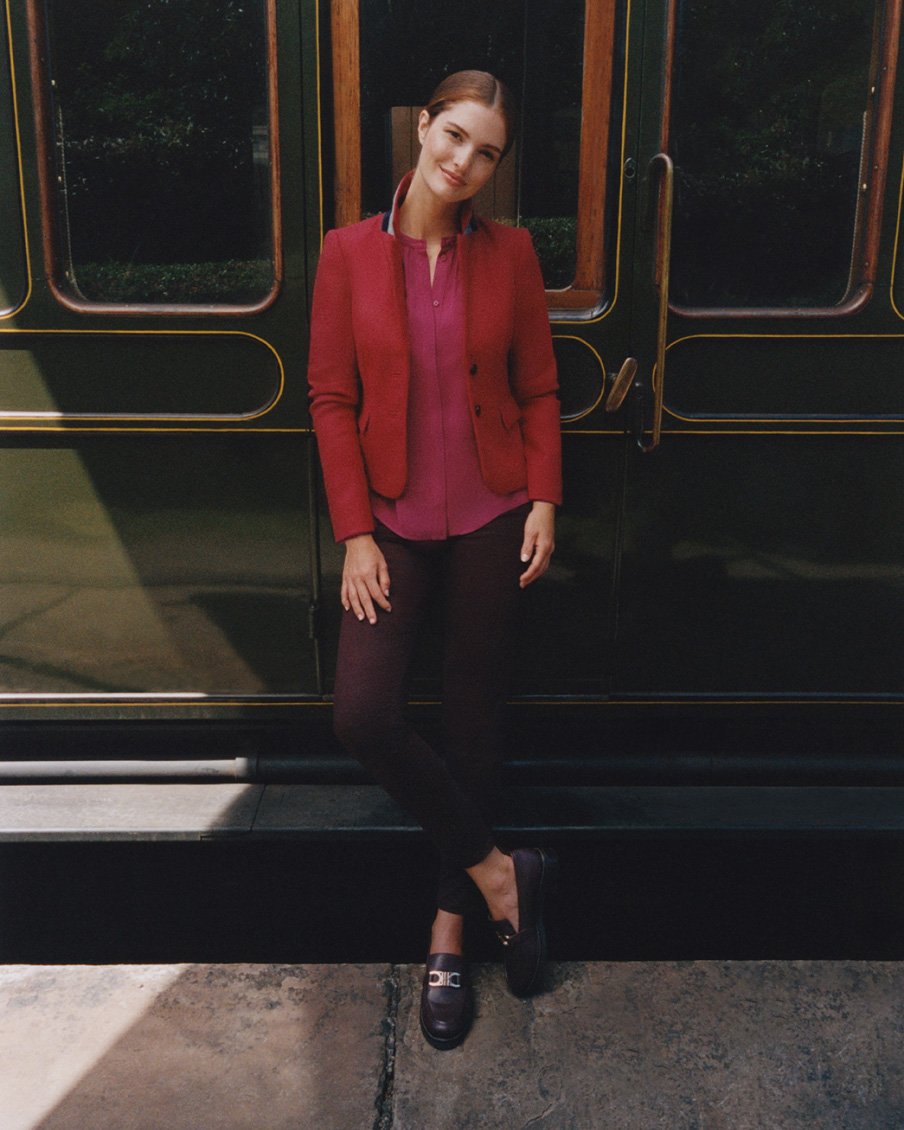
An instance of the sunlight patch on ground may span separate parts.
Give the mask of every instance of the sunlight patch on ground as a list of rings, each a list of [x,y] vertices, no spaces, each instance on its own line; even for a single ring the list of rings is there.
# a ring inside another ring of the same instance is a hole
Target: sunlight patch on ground
[[[11,966],[0,969],[0,1092],[3,1096],[5,1130],[28,1130],[39,1125],[154,1004],[155,1000],[179,979],[186,967],[179,965],[158,966],[76,967],[35,967]]]

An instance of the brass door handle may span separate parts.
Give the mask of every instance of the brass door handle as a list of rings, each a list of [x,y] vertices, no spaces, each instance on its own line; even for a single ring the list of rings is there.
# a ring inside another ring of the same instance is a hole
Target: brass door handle
[[[655,449],[660,443],[664,390],[666,338],[669,302],[669,288],[674,186],[674,164],[667,154],[662,152],[655,155],[650,162],[650,168],[660,164],[662,168],[662,183],[660,188],[653,284],[659,293],[657,328],[656,360],[651,377],[653,396],[652,440],[644,445],[642,432],[637,442],[642,451],[649,452]]]
[[[608,393],[604,406],[604,412],[613,413],[621,408],[636,375],[638,366],[637,360],[633,357],[627,357],[622,364]]]

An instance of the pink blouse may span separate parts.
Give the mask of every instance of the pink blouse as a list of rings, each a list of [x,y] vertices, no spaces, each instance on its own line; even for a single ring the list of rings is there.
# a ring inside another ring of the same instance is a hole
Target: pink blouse
[[[374,516],[400,536],[410,540],[437,540],[474,531],[495,518],[529,501],[526,488],[507,495],[495,494],[482,480],[469,409],[465,349],[465,300],[464,279],[454,237],[444,238],[431,285],[426,243],[399,232],[397,221],[399,193],[393,206],[392,229],[402,248],[411,354],[408,418],[408,481],[405,491],[396,501],[371,493]]]

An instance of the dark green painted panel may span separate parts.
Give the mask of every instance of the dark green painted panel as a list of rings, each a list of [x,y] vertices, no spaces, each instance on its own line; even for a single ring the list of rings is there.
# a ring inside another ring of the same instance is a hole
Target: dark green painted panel
[[[280,365],[274,352],[260,340],[242,333],[148,334],[139,332],[122,334],[18,333],[0,336],[0,412],[78,415],[243,416],[261,412],[277,398],[281,383]]]
[[[846,337],[804,337],[780,338],[694,338],[679,342],[668,351],[665,404],[679,416],[841,416],[854,418],[904,416],[904,382],[901,361],[904,351],[904,337],[868,338]]]
[[[16,308],[24,301],[27,291],[27,273],[23,240],[19,168],[15,131],[7,28],[5,21],[0,21],[0,198],[3,202],[2,219],[0,223],[0,312]]]
[[[612,606],[615,545],[623,456],[623,440],[617,438],[564,434],[563,443],[564,504],[556,518],[556,550],[547,574],[526,590],[513,685],[515,694],[605,694],[612,660]]]
[[[617,692],[639,694],[904,695],[904,527],[901,522],[901,484],[904,479],[904,443],[899,437],[671,437],[651,457],[637,456],[629,470],[626,509],[626,548],[621,569]]]
[[[311,588],[307,513],[307,437],[231,436],[93,436],[71,443],[21,444],[0,453],[0,481],[4,503],[0,515],[0,682],[3,692],[56,693],[163,692],[241,695],[315,693],[314,647],[307,631]]]
[[[575,336],[555,334],[553,341],[560,386],[561,415],[563,420],[575,419],[587,414],[600,402],[605,384],[605,371],[596,352]]]

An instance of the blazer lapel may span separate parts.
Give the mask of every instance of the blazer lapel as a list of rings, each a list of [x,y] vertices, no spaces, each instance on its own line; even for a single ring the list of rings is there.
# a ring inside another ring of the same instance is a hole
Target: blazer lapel
[[[404,354],[405,362],[401,367],[393,367],[392,378],[395,387],[394,395],[400,411],[407,414],[407,405],[410,370],[410,345],[408,325],[406,292],[401,249],[396,239],[387,233],[380,231],[379,238],[382,244],[382,255],[388,284],[387,289],[389,300],[387,304],[389,316],[394,320],[393,337],[401,344],[400,352]]]

